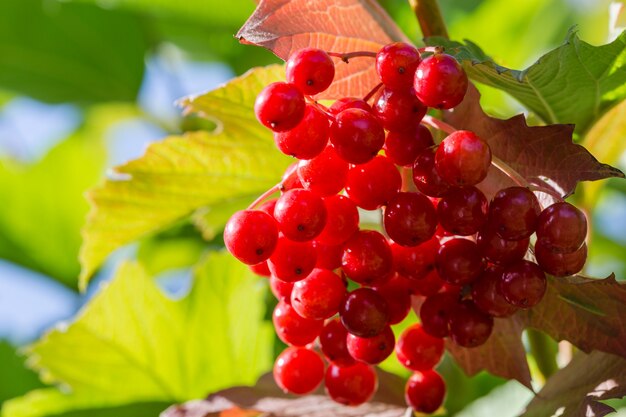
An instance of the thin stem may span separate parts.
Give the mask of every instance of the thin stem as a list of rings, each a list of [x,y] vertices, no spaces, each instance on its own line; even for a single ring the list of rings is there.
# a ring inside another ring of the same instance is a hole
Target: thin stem
[[[307,95],[305,97],[309,104],[310,104],[315,107],[327,116],[330,120],[334,120],[335,116],[331,113],[327,107],[319,103],[313,98],[312,97]]]
[[[366,51],[357,51],[353,52],[346,53],[336,52],[327,52],[328,56],[336,57],[340,58],[343,62],[348,63],[350,59],[357,57],[364,57],[375,58],[377,54],[376,52]]]
[[[248,210],[252,210],[253,209],[259,205],[266,199],[272,195],[280,190],[280,183],[275,185],[266,191],[248,206]]]
[[[492,165],[508,176],[509,178],[519,186],[522,187],[530,188],[531,186],[525,178],[520,174],[496,156],[492,155],[492,162],[491,160]]]
[[[409,0],[409,3],[415,14],[419,23],[422,33],[424,37],[439,36],[446,38],[448,38],[448,32],[439,7],[437,0]]]
[[[422,120],[422,123],[433,127],[444,132],[449,134],[453,133],[457,131],[457,129],[450,125],[440,120],[429,115],[425,115]]]
[[[374,87],[365,97],[364,95],[363,101],[368,102],[384,84],[380,83]]]
[[[558,352],[558,347],[557,343],[545,334],[533,329],[527,329],[527,333],[530,349],[539,370],[545,381],[558,370],[558,365],[556,360],[556,356]]]

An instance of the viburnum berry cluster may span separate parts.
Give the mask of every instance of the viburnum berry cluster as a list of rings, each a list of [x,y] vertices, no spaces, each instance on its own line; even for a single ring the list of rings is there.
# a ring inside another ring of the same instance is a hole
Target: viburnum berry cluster
[[[506,317],[540,302],[546,290],[546,273],[557,277],[578,273],[585,264],[587,224],[584,213],[562,199],[542,210],[534,189],[518,178],[519,185],[499,190],[489,202],[480,187],[492,165],[517,178],[493,156],[487,141],[470,131],[458,131],[426,114],[428,108],[451,109],[461,103],[468,88],[468,78],[456,59],[437,48],[417,48],[403,42],[385,45],[378,53],[358,52],[343,54],[308,48],[293,53],[286,64],[286,81],[269,84],[259,95],[254,106],[257,119],[274,132],[275,144],[281,152],[299,159],[286,172],[282,182],[255,201],[249,209],[235,213],[226,225],[224,240],[229,251],[258,274],[269,277],[271,288],[278,301],[272,317],[278,337],[290,346],[275,360],[274,376],[281,389],[296,394],[307,394],[323,383],[329,396],[340,404],[357,405],[369,400],[378,388],[374,367],[395,352],[399,362],[414,373],[406,384],[406,402],[417,412],[432,413],[442,405],[446,388],[443,379],[434,369],[444,353],[444,337],[462,347],[473,348],[486,342],[492,331],[494,317]],[[364,98],[343,97],[327,108],[311,97],[329,88],[336,72],[333,57],[345,60],[373,56],[381,84]],[[409,327],[396,339],[390,326],[405,320],[412,306],[412,296],[424,297],[419,311],[420,323]],[[382,210],[382,226],[378,231],[361,228],[359,210]],[[439,145],[435,144],[430,128],[440,129],[448,134]],[[269,198],[280,190],[279,198]]]

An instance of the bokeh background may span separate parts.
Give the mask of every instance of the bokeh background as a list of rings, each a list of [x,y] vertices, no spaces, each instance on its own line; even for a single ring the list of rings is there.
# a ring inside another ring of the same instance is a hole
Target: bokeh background
[[[170,134],[210,127],[210,123],[193,117],[182,117],[174,102],[182,96],[209,90],[252,67],[278,62],[267,50],[238,44],[233,35],[255,8],[252,0],[0,0],[0,403],[42,385],[35,374],[26,369],[20,349],[39,338],[48,327],[73,317],[123,259],[140,259],[168,292],[183,291],[191,269],[208,246],[194,228],[185,224],[117,251],[83,295],[78,290],[80,231],[88,210],[84,192],[101,181],[111,167],[141,156],[147,145]],[[517,69],[525,68],[550,49],[561,44],[571,26],[577,25],[581,38],[594,45],[608,42],[615,33],[610,28],[609,0],[527,0],[516,2],[497,0],[441,0],[451,39],[471,39],[502,65]],[[626,278],[626,187],[622,181],[606,180],[600,191],[579,189],[574,200],[593,215],[593,231],[587,274],[602,277],[614,271],[618,277]],[[519,409],[530,396],[522,387],[483,374],[469,380],[450,361],[442,364],[450,387],[458,394],[446,403],[451,414],[462,416],[486,416],[489,409]],[[601,159],[626,171],[626,121],[611,131],[611,136],[591,150]],[[382,4],[417,44],[422,36],[406,0],[383,0]],[[481,87],[483,106],[492,114],[505,118],[523,110],[516,102],[500,92]]]

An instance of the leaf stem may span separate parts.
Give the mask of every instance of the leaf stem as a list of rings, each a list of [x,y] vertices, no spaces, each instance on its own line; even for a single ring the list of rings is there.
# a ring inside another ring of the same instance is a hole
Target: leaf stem
[[[446,38],[448,38],[448,32],[439,7],[437,0],[409,0],[409,3],[417,19],[424,37],[439,36]]]
[[[330,56],[340,58],[343,62],[348,63],[350,59],[357,57],[364,57],[375,58],[377,54],[376,52],[366,51],[356,51],[347,53],[337,52],[332,52],[328,51],[327,54]]]
[[[371,91],[364,96],[363,101],[368,102],[384,84],[380,83],[374,87]]]
[[[275,185],[266,191],[262,194],[248,206],[248,210],[252,210],[253,209],[259,205],[266,199],[276,192],[280,191],[280,187],[281,185],[280,183]]]
[[[558,347],[557,343],[544,333],[528,328],[527,333],[530,349],[539,370],[545,380],[546,380],[557,371],[559,370],[556,358],[558,351]]]

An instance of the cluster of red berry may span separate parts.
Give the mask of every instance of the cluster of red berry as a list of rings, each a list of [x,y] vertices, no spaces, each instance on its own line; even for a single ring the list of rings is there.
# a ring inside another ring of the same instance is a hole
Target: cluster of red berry
[[[402,42],[384,46],[375,56],[381,85],[364,99],[342,98],[327,109],[310,97],[330,87],[336,71],[332,56],[353,57],[310,48],[295,52],[286,63],[287,82],[271,83],[260,93],[254,106],[258,120],[273,131],[276,145],[284,153],[300,160],[288,169],[279,187],[266,194],[281,191],[279,199],[262,198],[249,209],[235,213],[226,225],[224,240],[230,252],[260,275],[268,276],[278,303],[272,315],[277,334],[289,347],[278,357],[273,371],[277,384],[285,390],[299,395],[313,391],[323,380],[329,397],[342,404],[358,405],[373,397],[378,382],[372,366],[385,360],[395,350],[399,361],[414,373],[406,385],[406,402],[417,411],[431,413],[441,407],[446,389],[441,376],[433,370],[443,355],[445,336],[464,348],[479,346],[490,337],[494,317],[505,317],[539,303],[546,289],[545,271],[558,277],[580,271],[586,259],[586,218],[578,209],[563,201],[542,210],[534,193],[527,187],[517,186],[500,190],[490,202],[476,185],[485,179],[493,158],[488,144],[470,131],[453,131],[436,147],[430,130],[425,125],[427,108],[451,109],[462,101],[468,86],[467,75],[455,59],[436,48],[424,59],[418,49]],[[403,321],[411,309],[411,295],[426,296],[420,310],[421,323],[410,326],[396,341],[391,326]],[[383,232],[360,229],[359,210],[382,210]],[[535,262],[527,261],[531,235],[536,232]],[[322,356],[316,352],[315,340],[329,364],[325,372]]]

